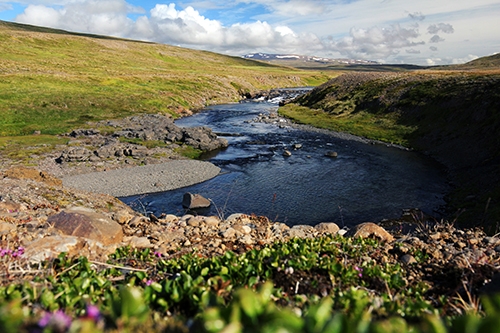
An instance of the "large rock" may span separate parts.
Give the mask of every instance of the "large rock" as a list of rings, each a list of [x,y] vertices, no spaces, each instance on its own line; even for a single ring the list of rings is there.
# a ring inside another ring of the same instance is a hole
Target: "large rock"
[[[48,223],[52,224],[55,228],[67,235],[82,237],[98,241],[104,245],[114,244],[122,241],[123,233],[121,226],[116,222],[104,215],[89,209],[76,207],[74,208],[70,208],[48,218]]]
[[[323,222],[314,226],[314,227],[318,232],[322,233],[335,235],[340,229],[337,224],[336,224],[332,222]]]
[[[25,246],[25,257],[33,261],[38,262],[56,257],[62,252],[68,253],[70,256],[78,254],[83,247],[83,244],[78,237],[70,236],[54,235],[56,236],[50,236],[35,240]]]
[[[183,141],[187,144],[201,150],[205,151],[209,151],[227,147],[228,143],[226,139],[222,138],[218,138],[216,134],[212,132],[210,128],[203,126],[199,126],[201,127],[185,128],[183,130]]]
[[[358,225],[349,231],[348,235],[349,235],[355,238],[359,237],[364,238],[374,237],[379,239],[383,241],[392,242],[395,238],[390,234],[383,228],[371,222],[366,222]]]
[[[210,207],[211,204],[210,201],[199,194],[193,194],[189,192],[184,194],[182,203],[183,207],[190,209],[194,209],[205,208]]]

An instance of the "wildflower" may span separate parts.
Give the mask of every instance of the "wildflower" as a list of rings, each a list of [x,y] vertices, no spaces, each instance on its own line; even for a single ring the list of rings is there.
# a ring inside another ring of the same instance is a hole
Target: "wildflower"
[[[53,313],[46,312],[43,317],[39,320],[38,325],[39,327],[44,329],[47,328],[53,332],[66,332],[71,325],[72,319],[62,311],[59,310]]]
[[[156,252],[155,250],[154,255],[160,258],[162,257],[162,256],[161,252],[157,251]]]
[[[97,322],[100,320],[101,316],[100,312],[98,307],[94,305],[87,305],[86,312],[86,318],[91,319],[95,322]]]
[[[362,275],[363,269],[357,266],[354,266],[354,269],[359,272],[358,275],[360,277],[364,276]]]
[[[3,257],[7,255],[10,255],[12,252],[12,250],[8,249],[1,249],[0,247],[0,256]]]
[[[146,281],[146,286],[149,286],[154,282],[150,279]]]

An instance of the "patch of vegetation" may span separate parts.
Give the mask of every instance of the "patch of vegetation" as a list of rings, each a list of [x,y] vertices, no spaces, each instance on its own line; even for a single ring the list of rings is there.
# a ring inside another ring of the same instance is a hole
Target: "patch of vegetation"
[[[195,110],[211,104],[237,101],[243,92],[260,90],[281,86],[298,86],[326,80],[329,75],[322,73],[301,71],[208,52],[184,49],[166,45],[139,42],[92,35],[69,33],[62,31],[4,22],[0,22],[0,55],[2,59],[0,66],[0,107],[3,111],[0,121],[0,136],[28,135],[37,130],[45,134],[56,135],[84,126],[86,122],[120,118],[139,113],[156,113],[171,114],[176,118],[185,109]]]
[[[379,116],[366,112],[358,112],[349,117],[342,117],[343,114],[348,112],[351,107],[348,103],[342,105],[339,103],[335,109],[338,114],[334,114],[318,109],[313,109],[295,104],[287,104],[279,109],[280,115],[290,118],[299,123],[310,125],[317,127],[339,132],[347,132],[359,136],[391,143],[408,146],[407,135],[415,130],[415,128],[397,124],[391,117],[383,116]]]
[[[416,281],[410,282],[406,279],[407,271],[402,265],[388,262],[384,264],[365,259],[367,254],[381,251],[384,245],[369,239],[356,239],[330,236],[316,239],[296,239],[283,243],[278,243],[238,255],[228,251],[221,257],[201,258],[195,253],[177,257],[152,251],[123,248],[118,249],[106,263],[91,261],[84,257],[70,258],[63,253],[54,260],[31,266],[24,256],[24,248],[1,249],[0,264],[5,267],[23,267],[23,270],[2,270],[10,277],[17,277],[15,282],[4,278],[0,287],[0,329],[4,332],[46,330],[51,332],[148,331],[163,331],[176,328],[178,332],[253,332],[257,331],[318,332],[370,332],[386,331],[409,332],[453,332],[466,323],[472,333],[499,323],[500,298],[483,299],[485,314],[477,306],[468,308],[463,299],[446,297],[437,298],[425,296],[430,286]],[[456,309],[470,309],[457,314]]]
[[[183,144],[178,148],[174,149],[174,151],[182,156],[186,157],[190,159],[198,159],[203,153],[203,151],[201,150],[185,144]]]
[[[3,156],[8,157],[14,160],[27,162],[32,155],[40,155],[51,151],[58,145],[64,145],[68,143],[68,138],[66,138],[48,135],[27,135],[25,136],[20,136],[0,137],[0,151]]]
[[[160,140],[144,140],[140,138],[135,138],[119,137],[119,141],[124,143],[128,143],[145,146],[149,149],[160,147],[163,148],[168,146],[169,145],[165,142]]]

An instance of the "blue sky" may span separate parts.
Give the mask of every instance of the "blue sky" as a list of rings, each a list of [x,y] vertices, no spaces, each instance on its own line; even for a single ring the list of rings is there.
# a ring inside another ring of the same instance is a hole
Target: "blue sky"
[[[232,1],[210,0],[157,1],[93,0],[60,0],[8,1],[0,0],[0,20],[31,24],[79,32],[84,32],[150,41],[235,55],[257,52],[278,53],[290,53],[328,57],[372,60],[384,63],[406,63],[424,65],[463,63],[476,58],[500,52],[500,1],[496,0],[315,0],[236,0]]]

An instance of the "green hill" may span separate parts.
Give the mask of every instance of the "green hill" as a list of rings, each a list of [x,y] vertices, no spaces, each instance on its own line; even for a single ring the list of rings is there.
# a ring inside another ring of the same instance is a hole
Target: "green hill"
[[[208,52],[187,49],[166,45],[77,33],[0,21],[0,107],[2,114],[0,121],[0,136],[27,135],[39,130],[43,134],[59,134],[90,121],[122,117],[137,113],[169,113],[176,117],[211,104],[237,101],[243,93],[280,86],[316,85],[327,80],[327,76],[317,72],[306,72]]]

